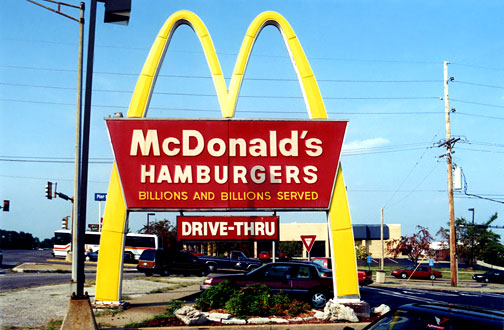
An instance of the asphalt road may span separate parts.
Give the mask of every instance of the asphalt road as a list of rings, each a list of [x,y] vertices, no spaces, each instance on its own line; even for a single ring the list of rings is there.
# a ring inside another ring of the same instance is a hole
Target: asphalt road
[[[422,303],[434,303],[439,302],[454,303],[500,310],[504,310],[504,289],[503,293],[483,292],[451,291],[411,289],[388,288],[367,286],[361,288],[361,298],[372,306],[378,306],[381,304],[385,304],[392,308],[396,308],[404,304],[421,302]]]
[[[378,306],[383,303],[388,305],[393,308],[407,303],[422,302],[432,303],[439,302],[457,303],[495,309],[504,310],[504,284],[503,287],[503,293],[479,292],[449,291],[431,290],[409,289],[374,287],[373,286],[361,287],[361,298],[372,306]],[[70,281],[71,275],[67,273],[13,273],[8,271],[19,263],[28,262],[36,262],[41,263],[46,262],[46,259],[52,258],[50,250],[3,250],[4,260],[3,264],[0,268],[0,292],[15,289],[47,285],[66,283]],[[143,276],[143,274],[134,272],[135,273],[126,273],[124,277],[130,277]],[[86,279],[95,279],[96,273],[86,273]]]

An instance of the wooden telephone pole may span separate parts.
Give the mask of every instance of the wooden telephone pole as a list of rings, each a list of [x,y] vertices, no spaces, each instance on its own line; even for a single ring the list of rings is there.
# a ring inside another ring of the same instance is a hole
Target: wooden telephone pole
[[[456,242],[455,219],[454,210],[453,187],[453,181],[452,148],[454,144],[458,139],[451,139],[450,115],[451,111],[449,103],[449,94],[448,85],[449,81],[453,81],[453,78],[448,78],[448,66],[449,62],[444,61],[444,96],[445,110],[446,132],[446,140],[443,144],[447,150],[446,155],[447,163],[448,185],[449,218],[449,234],[450,262],[451,286],[456,287],[458,280],[457,267]]]

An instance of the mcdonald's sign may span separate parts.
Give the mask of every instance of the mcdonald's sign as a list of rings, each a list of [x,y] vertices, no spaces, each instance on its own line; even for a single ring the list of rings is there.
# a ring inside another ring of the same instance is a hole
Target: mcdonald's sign
[[[190,11],[179,11],[169,17],[161,29],[153,44],[138,80],[131,101],[126,121],[119,121],[118,127],[110,129],[110,136],[123,133],[130,137],[119,143],[126,143],[126,155],[132,152],[131,138],[134,130],[142,128],[133,126],[127,129],[128,121],[138,120],[145,117],[158,73],[172,36],[180,25],[189,25],[198,37],[206,57],[224,120],[234,118],[237,100],[251,51],[258,36],[265,26],[273,25],[280,31],[299,81],[303,94],[309,119],[320,119],[310,124],[309,121],[296,123],[299,127],[277,125],[277,134],[282,135],[282,139],[290,139],[290,143],[305,130],[309,130],[314,136],[333,148],[338,157],[326,159],[316,166],[325,166],[331,164],[331,178],[325,178],[318,183],[330,186],[327,200],[316,208],[327,209],[328,224],[333,260],[333,275],[335,298],[352,300],[359,299],[359,294],[353,234],[344,182],[338,160],[346,123],[327,121],[327,113],[314,75],[298,39],[289,23],[278,13],[269,11],[258,15],[249,26],[240,49],[228,90],[209,32],[199,17]],[[127,175],[121,167],[122,156],[118,156],[115,146],[116,161],[113,166],[107,197],[98,262],[95,303],[118,303],[121,295],[122,268],[122,249],[124,245],[126,222],[132,204],[128,196],[129,192],[124,190],[123,176]],[[217,136],[218,128],[212,126],[226,125],[231,132],[241,121],[223,120],[212,123],[209,131],[196,129],[206,142],[217,138],[228,142],[232,139],[262,139],[266,141],[268,137],[254,136],[255,132],[240,132],[236,135]],[[166,143],[166,150],[168,154],[176,152],[175,136],[168,136],[163,139]],[[248,170],[252,171],[253,166],[279,166],[272,157],[264,157],[268,160],[263,164],[246,164]],[[148,129],[158,130],[157,124],[146,121],[148,128],[137,132],[139,138],[146,138]],[[142,183],[142,171],[140,163],[140,181],[139,185],[144,185],[151,180],[150,167],[145,169],[143,174],[146,183]],[[323,123],[336,126],[322,129],[319,131],[308,126]],[[219,152],[220,141],[215,140],[211,152]],[[308,181],[314,172],[308,168],[304,174]],[[272,204],[271,208],[284,207],[292,207],[285,204]],[[114,120],[108,121],[109,130],[114,124]],[[187,151],[191,152],[195,146],[189,144]],[[283,174],[275,178],[288,179]],[[254,182],[248,189],[254,191]],[[325,136],[334,133],[336,138]],[[136,150],[137,154],[141,146],[137,144]],[[168,180],[166,173],[161,180]],[[285,148],[286,154],[293,149]],[[183,131],[178,138],[183,140]],[[226,165],[246,166],[230,163]],[[258,205],[267,209],[268,205]],[[221,207],[228,209],[230,204]],[[146,205],[147,209],[156,206]],[[182,131],[187,123],[180,127]],[[177,121],[169,124],[178,125]],[[227,164],[216,164],[223,167]],[[296,191],[289,188],[285,191]],[[333,186],[335,175],[337,180]],[[201,165],[206,165],[207,159]],[[291,178],[296,175],[291,172]],[[152,175],[156,176],[155,169]]]
[[[107,123],[126,203],[128,209],[229,210],[293,209],[328,210],[339,161],[339,157],[346,125],[345,121],[311,120],[306,121],[284,120],[180,120],[108,119]]]

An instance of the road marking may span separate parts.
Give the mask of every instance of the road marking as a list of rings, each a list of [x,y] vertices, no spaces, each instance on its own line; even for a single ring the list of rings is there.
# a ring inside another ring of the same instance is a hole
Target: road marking
[[[415,295],[404,294],[403,292],[389,291],[384,289],[367,287],[367,289],[378,291],[378,293],[406,299],[425,302],[430,303],[437,303],[442,301],[438,300],[423,297],[413,296]]]

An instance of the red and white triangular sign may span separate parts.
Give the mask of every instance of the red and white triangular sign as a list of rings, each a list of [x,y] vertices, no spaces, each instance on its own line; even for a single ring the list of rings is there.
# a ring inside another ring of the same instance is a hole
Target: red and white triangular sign
[[[315,241],[316,235],[300,235],[301,239],[308,253],[310,252],[313,246]]]

